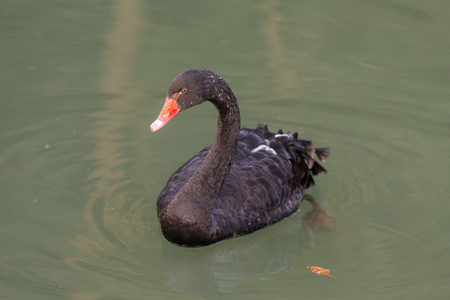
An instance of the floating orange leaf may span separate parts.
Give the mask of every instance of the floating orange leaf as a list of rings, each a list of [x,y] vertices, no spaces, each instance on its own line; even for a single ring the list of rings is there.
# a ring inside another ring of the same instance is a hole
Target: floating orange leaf
[[[330,269],[326,269],[316,266],[307,266],[307,268],[309,268],[311,272],[316,274],[319,275],[324,275],[332,277],[336,279],[338,278],[332,275],[328,273],[330,273]]]

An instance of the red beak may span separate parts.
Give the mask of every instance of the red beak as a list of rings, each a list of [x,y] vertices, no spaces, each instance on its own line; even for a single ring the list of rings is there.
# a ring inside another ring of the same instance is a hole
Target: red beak
[[[158,117],[150,126],[151,133],[152,132],[154,132],[161,128],[173,117],[180,111],[180,108],[177,106],[176,101],[178,97],[179,94],[177,94],[172,98],[166,97],[166,99],[163,107]]]

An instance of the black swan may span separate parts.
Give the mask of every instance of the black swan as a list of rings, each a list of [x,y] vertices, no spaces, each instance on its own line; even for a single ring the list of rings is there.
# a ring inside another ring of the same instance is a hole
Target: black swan
[[[222,240],[247,234],[270,225],[283,219],[296,212],[304,196],[305,189],[315,184],[312,175],[327,171],[312,157],[316,154],[320,161],[324,162],[329,154],[328,148],[316,149],[309,140],[298,139],[297,134],[284,133],[280,130],[277,134],[269,132],[266,125],[258,125],[256,129],[240,129],[240,114],[236,99],[229,85],[220,77],[209,70],[191,69],[182,73],[175,78],[170,85],[165,103],[158,117],[150,126],[152,132],[161,128],[177,113],[207,101],[211,102],[217,108],[219,115],[216,135],[213,144],[206,147],[190,159],[173,174],[160,194],[157,201],[157,212],[163,235],[172,243],[185,246],[205,246]]]

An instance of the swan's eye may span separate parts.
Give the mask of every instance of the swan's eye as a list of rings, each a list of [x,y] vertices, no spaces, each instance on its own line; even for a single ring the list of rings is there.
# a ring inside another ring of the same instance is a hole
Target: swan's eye
[[[183,94],[187,93],[188,89],[187,88],[183,88],[181,91],[182,95]]]

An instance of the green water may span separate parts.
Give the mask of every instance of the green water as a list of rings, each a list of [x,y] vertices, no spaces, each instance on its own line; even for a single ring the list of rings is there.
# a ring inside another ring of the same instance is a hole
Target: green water
[[[442,299],[449,295],[450,193],[448,182],[450,134],[450,43],[449,1],[130,1],[107,1],[5,0],[0,8],[0,299],[425,299]],[[211,69],[228,81],[239,100],[243,127],[255,127],[260,122],[268,123],[272,130],[298,131],[317,145],[332,148],[326,175],[320,175],[310,193],[337,219],[338,232],[312,232],[302,217],[311,209],[305,202],[297,214],[273,226],[250,235],[198,249],[175,247],[163,239],[156,216],[155,202],[168,177],[187,159],[213,140],[217,116],[213,106],[206,104],[182,113],[157,133],[150,134],[148,126],[158,116],[171,80],[183,70],[195,67]],[[338,279],[309,273],[308,264],[329,268]]]

